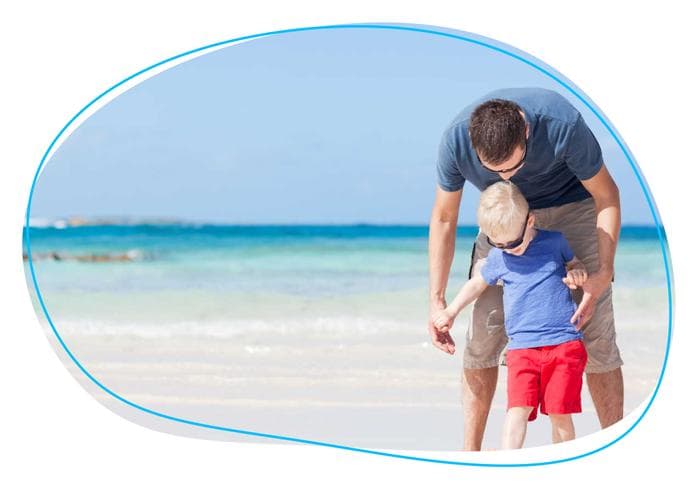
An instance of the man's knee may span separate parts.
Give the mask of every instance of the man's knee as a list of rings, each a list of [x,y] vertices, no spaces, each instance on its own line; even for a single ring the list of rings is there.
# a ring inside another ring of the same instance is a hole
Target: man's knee
[[[586,376],[589,387],[593,390],[598,390],[603,394],[607,396],[617,398],[619,393],[623,393],[623,377],[621,367],[616,368],[608,371],[596,373],[587,373]]]
[[[624,399],[624,387],[622,373],[622,369],[618,368],[613,370],[602,373],[591,373],[587,374],[587,382],[592,399],[600,422],[601,428],[606,428],[622,419],[623,415]]]
[[[498,367],[490,367],[492,368],[469,369],[465,368],[463,371],[462,382],[465,402],[475,402],[489,406],[494,393],[498,377]]]

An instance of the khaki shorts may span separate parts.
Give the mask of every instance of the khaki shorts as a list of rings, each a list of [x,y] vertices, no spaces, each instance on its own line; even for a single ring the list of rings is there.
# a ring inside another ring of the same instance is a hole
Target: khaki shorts
[[[464,368],[469,369],[496,367],[508,340],[504,328],[504,322],[501,286],[489,286],[474,304],[472,318],[468,325],[466,345],[463,360]],[[594,201],[590,198],[585,200],[554,207],[533,210],[536,219],[535,226],[543,229],[562,232],[568,241],[574,253],[584,264],[589,272],[598,271],[598,245],[596,225],[596,213]],[[623,364],[616,341],[612,300],[612,290],[610,286],[599,298],[594,315],[581,329],[588,354],[586,373],[603,373],[619,368]],[[480,232],[474,244],[469,277],[482,266],[491,247],[487,242],[484,234]],[[579,289],[574,292],[574,300],[579,303],[583,292]]]

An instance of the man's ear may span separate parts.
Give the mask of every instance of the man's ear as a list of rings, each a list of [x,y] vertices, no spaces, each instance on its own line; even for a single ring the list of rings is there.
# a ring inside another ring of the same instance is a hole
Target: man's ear
[[[525,120],[526,128],[525,136],[526,142],[529,137],[529,125],[527,122],[527,120],[525,114],[522,110],[523,109],[519,109],[519,112],[522,117]]]
[[[530,228],[534,227],[535,221],[536,221],[535,216],[533,213],[529,213],[528,215],[527,226]]]

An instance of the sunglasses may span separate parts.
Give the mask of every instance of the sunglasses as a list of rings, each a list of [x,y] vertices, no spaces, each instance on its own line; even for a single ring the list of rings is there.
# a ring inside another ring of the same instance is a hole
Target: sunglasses
[[[506,173],[514,171],[521,167],[525,164],[525,160],[527,153],[527,143],[526,141],[523,155],[520,161],[514,166],[510,168],[504,169],[492,169],[486,166],[483,161],[479,157],[477,153],[476,156],[483,168],[490,172],[499,174],[500,173]]]
[[[512,249],[516,248],[521,245],[524,239],[528,224],[528,221],[530,214],[528,211],[522,231],[520,235],[516,240],[506,243],[494,243],[487,235],[487,241],[489,245],[496,248],[505,250]]]

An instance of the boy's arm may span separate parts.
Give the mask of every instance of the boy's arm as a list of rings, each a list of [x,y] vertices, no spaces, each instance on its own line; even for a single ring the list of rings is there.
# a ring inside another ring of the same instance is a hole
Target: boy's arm
[[[445,311],[447,311],[449,315],[455,317],[467,306],[476,300],[488,286],[488,285],[480,273],[481,272],[476,271],[471,278],[462,288],[455,298],[447,307]]]

